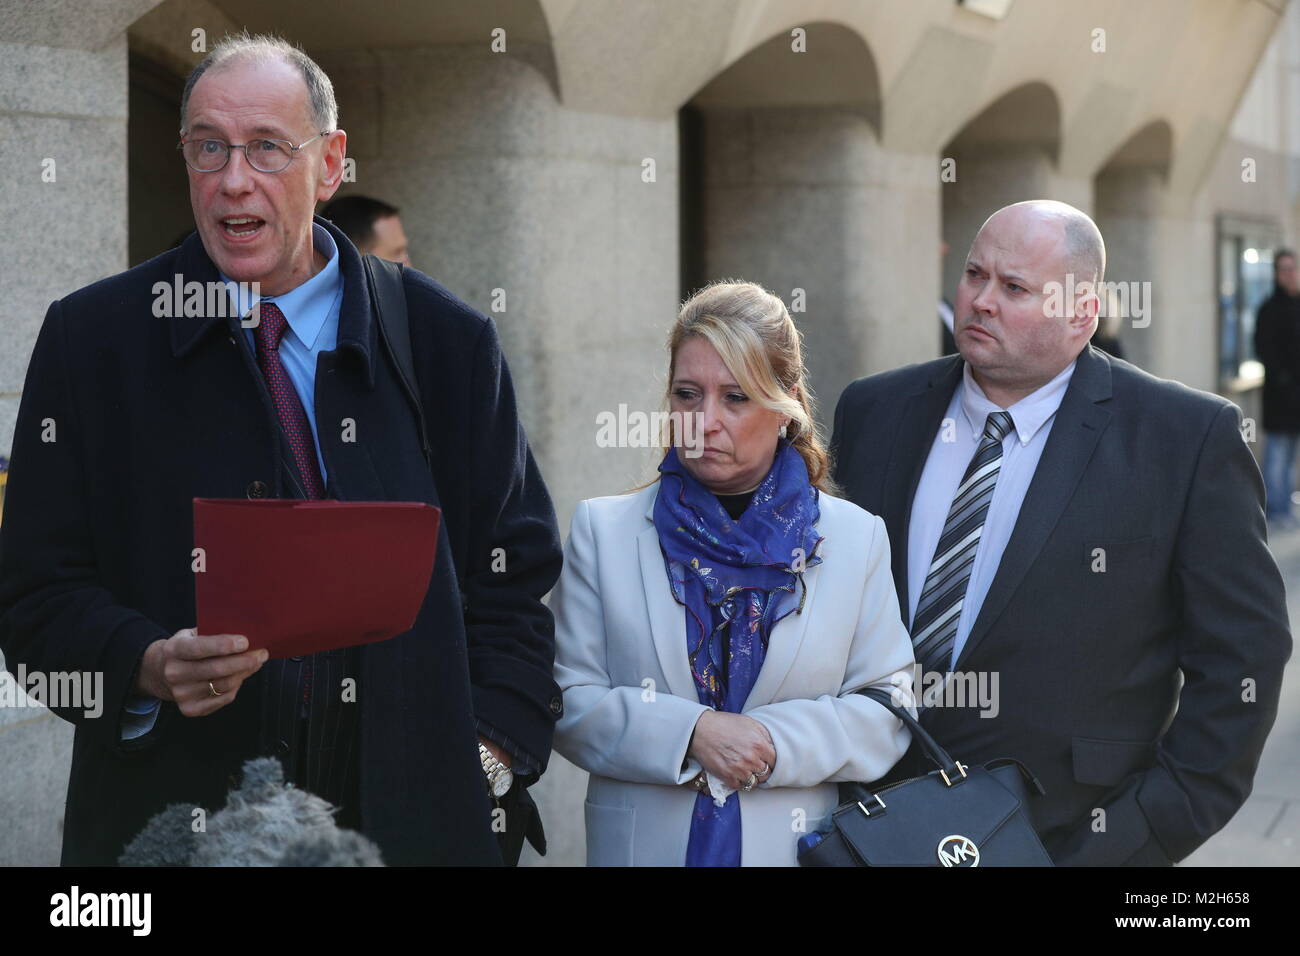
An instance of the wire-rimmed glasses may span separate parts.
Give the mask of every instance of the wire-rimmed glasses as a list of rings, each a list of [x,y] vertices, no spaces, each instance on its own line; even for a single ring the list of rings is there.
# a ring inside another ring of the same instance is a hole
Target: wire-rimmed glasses
[[[322,137],[329,135],[330,131],[323,131],[297,146],[286,140],[266,138],[254,139],[245,144],[232,144],[217,138],[182,140],[177,147],[189,167],[200,172],[216,172],[224,168],[228,163],[232,150],[243,149],[248,163],[256,170],[268,173],[280,172],[287,168],[298,151]]]

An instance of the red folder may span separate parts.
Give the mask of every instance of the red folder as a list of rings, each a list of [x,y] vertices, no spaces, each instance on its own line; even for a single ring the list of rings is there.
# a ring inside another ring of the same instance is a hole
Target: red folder
[[[195,562],[197,626],[198,634],[242,634],[248,638],[250,649],[267,648],[274,659],[384,640],[411,629],[422,605],[434,566],[441,509],[412,502],[355,502],[278,499],[195,499],[193,503]]]

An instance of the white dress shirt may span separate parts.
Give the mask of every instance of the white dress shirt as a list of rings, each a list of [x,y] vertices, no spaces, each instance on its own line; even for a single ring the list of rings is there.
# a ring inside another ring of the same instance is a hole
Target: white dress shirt
[[[1011,414],[1015,428],[1004,437],[1000,472],[979,541],[954,640],[950,669],[958,658],[994,578],[1051,429],[1053,421],[1074,370],[1075,361],[1047,383],[1005,410]],[[908,615],[909,629],[951,505],[961,479],[980,444],[988,414],[1002,409],[987,397],[972,376],[970,365],[965,363],[963,377],[951,399],[933,443],[916,490],[908,530]]]

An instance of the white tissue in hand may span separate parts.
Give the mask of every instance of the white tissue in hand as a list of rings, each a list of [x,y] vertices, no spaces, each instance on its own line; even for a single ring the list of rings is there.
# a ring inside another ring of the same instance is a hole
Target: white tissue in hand
[[[725,805],[726,801],[731,794],[736,792],[735,788],[728,787],[723,781],[712,774],[706,771],[706,782],[710,793],[716,806],[721,807]]]

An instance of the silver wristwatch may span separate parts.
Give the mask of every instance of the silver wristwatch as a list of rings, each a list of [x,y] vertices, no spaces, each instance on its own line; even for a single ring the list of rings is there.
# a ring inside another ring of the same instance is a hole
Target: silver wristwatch
[[[487,780],[490,795],[497,800],[503,797],[510,789],[513,783],[513,772],[509,767],[493,755],[489,749],[480,742],[479,749],[481,764]]]

